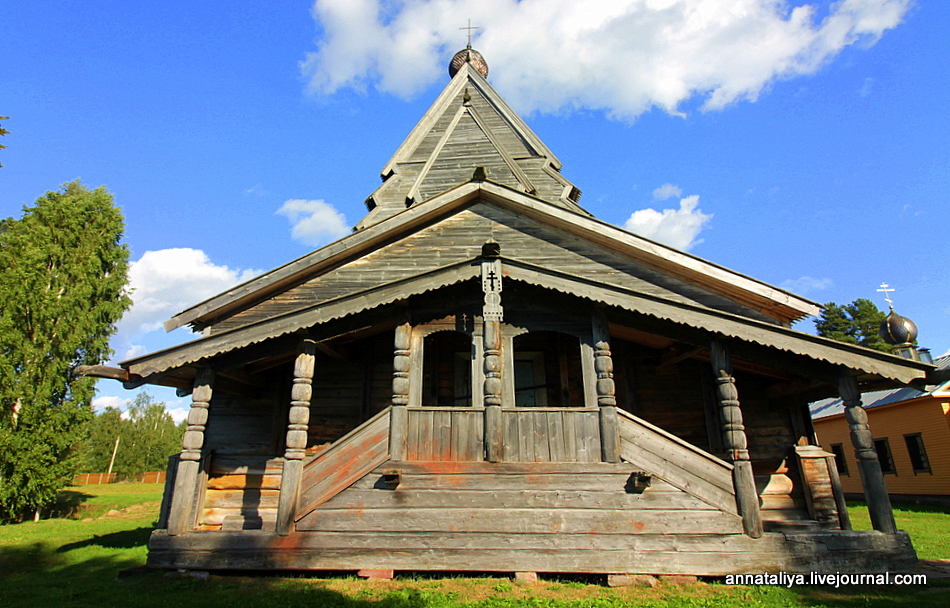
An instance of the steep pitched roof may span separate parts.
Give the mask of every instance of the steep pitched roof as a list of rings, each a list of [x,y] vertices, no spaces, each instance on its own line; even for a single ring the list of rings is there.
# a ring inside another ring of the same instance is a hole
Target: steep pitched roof
[[[679,280],[724,297],[781,322],[789,322],[804,315],[817,314],[820,309],[816,303],[691,255],[649,240],[589,216],[582,216],[563,208],[492,182],[469,182],[403,211],[365,229],[347,236],[323,248],[229,290],[178,314],[165,324],[167,331],[191,323],[200,329],[226,316],[328,272],[447,217],[479,200],[508,209],[558,231],[572,235]]]
[[[577,204],[581,192],[559,173],[562,164],[471,64],[464,63],[450,82],[382,170],[383,183],[366,201],[370,211],[355,227],[358,231],[402,211],[409,205],[427,200],[471,178],[476,167],[484,167],[487,178],[579,214],[590,215]]]

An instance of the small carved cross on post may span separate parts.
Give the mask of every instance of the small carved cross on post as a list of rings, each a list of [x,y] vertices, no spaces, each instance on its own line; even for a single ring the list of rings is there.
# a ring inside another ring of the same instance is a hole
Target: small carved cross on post
[[[468,36],[467,44],[467,48],[471,48],[472,31],[480,29],[482,28],[475,26],[471,26],[471,19],[468,19],[468,26],[466,27],[458,28],[461,30],[467,30],[467,38]]]
[[[486,277],[489,285],[489,291],[493,292],[496,291],[495,281],[498,278],[494,268],[488,270]]]

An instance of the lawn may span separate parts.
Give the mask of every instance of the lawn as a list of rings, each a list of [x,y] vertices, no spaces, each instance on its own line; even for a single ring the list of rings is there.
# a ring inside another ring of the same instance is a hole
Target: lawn
[[[64,493],[57,510],[66,516],[37,522],[0,527],[0,607],[59,608],[88,607],[167,607],[288,608],[297,607],[386,608],[618,608],[626,606],[685,608],[744,607],[881,608],[895,606],[910,608],[944,608],[950,604],[950,582],[932,581],[925,587],[870,587],[843,592],[835,589],[727,586],[716,580],[682,586],[662,581],[656,588],[608,588],[596,577],[551,578],[532,585],[519,585],[504,577],[399,577],[391,581],[366,581],[350,577],[213,575],[206,582],[175,573],[152,573],[118,579],[119,572],[145,564],[147,539],[156,518],[162,489],[160,484],[118,484],[73,488]],[[898,525],[910,533],[923,560],[950,558],[950,550],[939,542],[950,533],[950,514],[946,510],[896,505]],[[856,528],[867,528],[867,511],[857,502],[850,507]]]

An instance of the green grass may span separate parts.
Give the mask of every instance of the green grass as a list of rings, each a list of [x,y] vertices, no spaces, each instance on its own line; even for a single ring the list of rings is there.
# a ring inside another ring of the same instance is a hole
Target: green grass
[[[898,529],[904,530],[910,535],[919,559],[928,560],[950,559],[950,546],[948,540],[950,533],[950,509],[935,506],[896,503],[892,505]],[[848,510],[851,517],[853,530],[871,530],[872,528],[866,504],[862,501],[848,501]]]
[[[156,607],[313,608],[617,608],[632,606],[658,608],[823,608],[882,608],[896,606],[911,608],[945,608],[950,602],[950,584],[933,581],[925,587],[891,587],[838,590],[831,589],[727,586],[719,583],[680,586],[662,583],[655,588],[606,588],[592,577],[562,577],[524,586],[505,578],[399,577],[392,581],[366,581],[350,577],[322,578],[280,575],[215,575],[205,582],[175,574],[153,573],[117,580],[118,572],[145,564],[147,539],[155,520],[162,489],[160,485],[118,484],[102,486],[85,486],[68,490],[60,501],[68,517],[0,527],[0,608]],[[897,505],[898,526],[909,531],[923,558],[950,558],[950,549],[940,548],[939,538],[950,533],[950,515],[945,510]],[[866,509],[855,503],[851,514],[858,528],[867,520]]]

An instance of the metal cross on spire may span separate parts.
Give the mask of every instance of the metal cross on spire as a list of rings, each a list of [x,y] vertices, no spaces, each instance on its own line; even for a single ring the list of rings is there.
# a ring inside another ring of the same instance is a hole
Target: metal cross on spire
[[[880,289],[877,289],[878,292],[884,292],[886,300],[889,304],[890,309],[893,310],[893,302],[889,296],[889,292],[897,291],[890,288],[888,284],[882,282]]]
[[[475,26],[471,26],[471,19],[468,19],[468,26],[466,27],[458,28],[461,30],[467,30],[467,34],[468,38],[467,43],[467,48],[471,48],[472,31],[480,29],[482,28]]]

